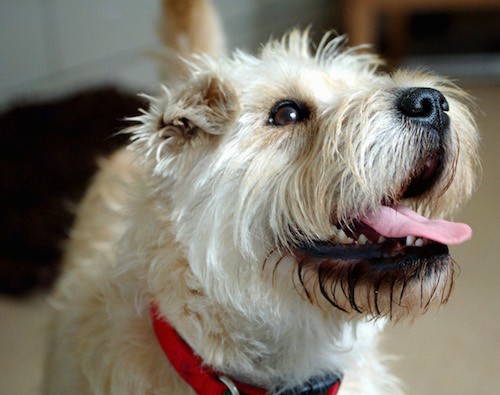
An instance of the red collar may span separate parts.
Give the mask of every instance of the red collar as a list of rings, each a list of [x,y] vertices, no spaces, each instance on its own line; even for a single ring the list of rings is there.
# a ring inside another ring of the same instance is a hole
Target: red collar
[[[216,395],[237,394],[238,392],[231,392],[227,384],[228,382],[234,385],[241,395],[268,395],[266,390],[232,380],[218,373],[203,365],[203,361],[199,358],[185,341],[179,336],[175,330],[160,314],[157,305],[152,304],[150,310],[154,331],[159,343],[170,362],[177,372],[195,391],[198,395]],[[321,395],[336,395],[340,386],[340,379],[336,378],[329,380],[328,386],[322,390],[316,388],[317,383],[306,385],[298,391],[295,389],[289,393],[294,394]],[[286,390],[284,394],[288,393]]]

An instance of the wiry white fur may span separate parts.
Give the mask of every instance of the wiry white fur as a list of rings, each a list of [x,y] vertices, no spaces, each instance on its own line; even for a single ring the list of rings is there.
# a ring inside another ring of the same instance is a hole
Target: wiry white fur
[[[347,223],[379,205],[384,196],[396,197],[413,164],[423,135],[414,126],[404,125],[394,109],[395,94],[400,87],[421,86],[440,89],[449,101],[451,124],[447,169],[441,181],[427,195],[405,202],[424,213],[440,216],[452,212],[473,192],[477,137],[472,118],[462,103],[465,95],[452,84],[430,74],[399,72],[392,75],[376,73],[379,58],[342,47],[342,37],[323,41],[315,54],[311,53],[308,35],[294,31],[285,39],[267,44],[258,58],[239,51],[231,58],[214,59],[200,56],[191,67],[189,79],[152,100],[150,108],[134,120],[130,152],[122,152],[104,166],[83,203],[67,254],[67,269],[54,296],[60,309],[54,331],[54,354],[49,365],[48,394],[189,394],[193,393],[175,373],[159,349],[148,318],[149,303],[153,302],[207,365],[237,379],[267,388],[295,386],[311,377],[331,372],[346,373],[341,394],[382,394],[401,393],[396,380],[391,377],[377,352],[377,337],[386,320],[382,317],[342,312],[314,296],[311,302],[300,285],[292,249],[299,241],[336,238],[337,229],[332,222]],[[310,122],[279,129],[265,124],[275,102],[289,98],[305,102],[313,111]]]

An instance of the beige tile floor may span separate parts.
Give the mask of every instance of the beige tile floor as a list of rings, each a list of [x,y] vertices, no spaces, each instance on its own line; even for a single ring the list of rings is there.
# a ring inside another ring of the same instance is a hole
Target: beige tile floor
[[[500,221],[498,205],[500,201],[500,84],[465,86],[478,100],[478,106],[481,111],[479,122],[483,137],[482,152],[484,172],[482,183],[475,198],[459,218],[471,224],[475,232],[473,241],[452,250],[461,267],[461,273],[456,284],[455,292],[449,304],[438,313],[427,315],[412,325],[403,325],[386,331],[384,344],[387,351],[399,357],[397,362],[393,362],[394,369],[404,381],[409,395],[425,395],[499,394],[500,348],[500,260],[496,249],[500,247],[497,226]],[[42,375],[46,330],[49,319],[49,310],[45,302],[46,295],[38,295],[26,300],[14,300],[0,297],[0,395],[37,395]]]

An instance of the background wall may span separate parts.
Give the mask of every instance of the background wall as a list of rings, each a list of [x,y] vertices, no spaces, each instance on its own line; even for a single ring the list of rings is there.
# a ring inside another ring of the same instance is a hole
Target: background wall
[[[159,0],[0,0],[0,109],[10,101],[21,98],[28,99],[56,94],[80,87],[105,82],[117,82],[134,90],[150,90],[157,86],[157,71],[153,55],[161,49],[155,33],[159,12]],[[408,47],[402,62],[412,67],[424,64],[445,74],[477,79],[480,75],[500,79],[500,30],[496,27],[500,12],[483,11],[479,12],[417,14],[411,16]],[[229,48],[239,47],[254,50],[271,36],[279,36],[291,27],[312,25],[317,35],[334,28],[343,34],[345,25],[342,17],[353,4],[348,0],[214,0],[228,34]],[[384,50],[390,36],[384,35],[385,22],[381,16],[379,27],[379,39],[375,44],[378,50]]]
[[[158,19],[160,2],[156,0],[21,0],[0,0],[1,9],[0,20],[0,107],[15,97],[30,98],[55,94],[86,85],[104,82],[116,82],[134,89],[152,89],[157,81],[154,53],[160,49],[155,30]],[[238,47],[255,50],[259,43],[268,39],[273,34],[278,36],[292,26],[306,26],[312,22],[320,31],[327,24],[326,30],[335,26],[332,9],[334,2],[326,0],[250,0],[214,0],[229,34],[229,48]]]

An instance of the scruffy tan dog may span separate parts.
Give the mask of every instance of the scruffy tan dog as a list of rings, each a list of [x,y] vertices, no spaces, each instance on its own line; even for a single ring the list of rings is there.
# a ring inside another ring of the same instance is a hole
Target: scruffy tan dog
[[[464,93],[447,80],[426,73],[399,71],[389,75],[376,71],[381,61],[375,56],[344,47],[342,38],[325,37],[314,52],[307,33],[294,31],[281,40],[268,43],[257,57],[237,51],[232,57],[220,57],[213,46],[208,49],[217,56],[199,55],[185,63],[185,78],[151,100],[150,108],[134,119],[130,147],[104,163],[81,206],[67,254],[67,268],[55,293],[57,312],[45,391],[50,394],[254,394],[337,394],[355,394],[400,394],[399,385],[387,370],[377,349],[377,336],[388,321],[414,318],[447,301],[453,284],[454,266],[446,245],[463,242],[472,235],[469,226],[437,219],[453,213],[473,193],[477,166],[477,131]],[[202,23],[215,24],[210,4],[201,1],[167,2],[167,22],[175,19],[170,45],[185,52],[208,37],[193,28],[191,15],[212,15]]]

